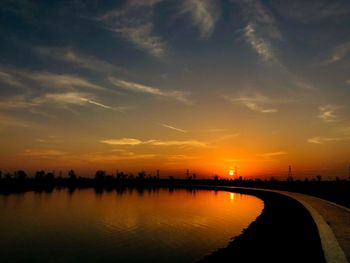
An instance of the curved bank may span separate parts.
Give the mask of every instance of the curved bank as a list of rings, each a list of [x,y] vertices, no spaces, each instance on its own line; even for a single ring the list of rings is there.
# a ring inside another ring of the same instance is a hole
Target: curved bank
[[[265,206],[263,213],[245,230],[243,234],[237,237],[231,242],[227,248],[221,249],[205,257],[201,262],[225,262],[230,253],[239,262],[239,258],[243,256],[240,251],[245,249],[244,246],[251,246],[251,253],[255,253],[260,245],[268,249],[265,243],[270,243],[278,246],[278,241],[272,239],[280,239],[280,242],[289,243],[290,248],[282,251],[271,250],[272,255],[269,261],[293,262],[295,259],[299,262],[322,262],[333,263],[337,262],[344,263],[348,262],[349,257],[350,235],[350,209],[341,206],[325,200],[314,197],[301,194],[275,190],[224,186],[201,186],[201,188],[230,191],[254,195],[264,200]],[[292,220],[285,216],[284,218],[285,222],[278,222],[283,218],[276,215],[279,213],[288,213]],[[288,228],[294,228],[291,237],[285,236],[283,232],[288,232]],[[261,245],[250,241],[255,239],[261,239]],[[299,258],[295,256],[296,250],[302,251]],[[273,235],[269,235],[263,228],[267,228]],[[311,235],[318,236],[317,240],[312,240]],[[249,253],[245,261],[248,262],[250,257]],[[277,231],[282,231],[283,235],[278,235]],[[275,228],[269,222],[277,225]],[[278,198],[282,202],[275,202]],[[279,227],[284,226],[284,231]],[[283,206],[288,206],[285,210]],[[311,239],[305,243],[305,240]],[[290,213],[292,209],[294,212]],[[301,216],[303,219],[299,220]],[[232,253],[227,252],[231,250]]]

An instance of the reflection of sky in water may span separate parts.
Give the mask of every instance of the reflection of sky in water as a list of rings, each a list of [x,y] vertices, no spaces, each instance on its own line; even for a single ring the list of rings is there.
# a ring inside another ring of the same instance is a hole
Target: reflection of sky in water
[[[237,234],[259,215],[263,207],[263,202],[255,197],[225,192],[176,190],[172,193],[167,189],[137,191],[129,189],[123,193],[107,192],[98,195],[91,190],[78,190],[68,195],[66,190],[56,191],[52,193],[29,193],[0,196],[0,211],[3,216],[0,219],[0,229],[2,236],[0,243],[0,252],[3,258],[2,262],[9,262],[15,259],[26,261],[30,260],[46,262],[50,260],[68,262],[73,261],[136,262],[155,261],[162,262],[191,262],[228,243],[231,237]],[[176,258],[171,257],[175,254]]]

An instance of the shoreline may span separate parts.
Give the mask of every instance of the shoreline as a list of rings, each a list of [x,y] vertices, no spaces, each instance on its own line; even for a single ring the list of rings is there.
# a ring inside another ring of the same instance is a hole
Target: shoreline
[[[218,262],[229,262],[233,260],[235,262],[326,262],[324,256],[321,243],[316,225],[307,209],[297,201],[289,197],[277,193],[267,192],[262,192],[245,189],[220,189],[222,190],[254,195],[264,201],[264,208],[261,214],[239,235],[233,238],[226,247],[217,250],[205,256],[197,262],[199,263]],[[215,187],[208,187],[207,189],[215,189]]]
[[[226,247],[218,249],[205,256],[197,261],[201,263],[214,262],[230,262],[233,260],[236,262],[326,262],[324,256],[321,243],[316,225],[307,209],[300,203],[292,198],[278,193],[261,191],[258,189],[230,188],[211,185],[162,184],[145,186],[137,185],[132,185],[135,187],[149,188],[156,187],[165,187],[173,189],[189,189],[224,191],[251,195],[261,199],[264,203],[264,207],[261,213],[240,235],[233,237]],[[96,192],[102,191],[111,189],[98,188],[94,187]],[[49,192],[56,188],[52,185],[49,189],[40,189]],[[34,187],[34,189],[26,188],[20,190],[28,191],[39,190]],[[83,185],[86,187],[76,187],[79,188],[92,188],[88,185]]]

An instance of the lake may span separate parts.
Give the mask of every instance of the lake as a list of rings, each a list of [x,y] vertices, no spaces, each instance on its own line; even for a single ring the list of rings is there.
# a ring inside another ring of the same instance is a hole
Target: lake
[[[252,196],[222,191],[202,190],[169,189],[165,188],[149,189],[124,188],[118,190],[98,192],[93,189],[77,189],[73,192],[66,189],[55,190],[49,193],[27,192],[18,194],[0,195],[0,262],[166,262],[193,262],[218,249],[227,246],[232,237],[240,234],[261,212],[264,205],[262,200]]]

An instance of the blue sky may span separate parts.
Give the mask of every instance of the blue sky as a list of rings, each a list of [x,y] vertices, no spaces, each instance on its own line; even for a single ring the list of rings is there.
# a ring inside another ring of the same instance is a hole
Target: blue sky
[[[294,165],[301,176],[318,173],[345,175],[349,160],[350,124],[349,98],[350,86],[350,1],[260,1],[256,0],[232,1],[185,0],[113,1],[5,1],[0,2],[0,51],[0,127],[2,150],[2,169],[37,169],[41,167],[52,169],[75,167],[85,173],[101,167],[112,170],[118,167],[127,170],[140,169],[153,170],[159,167],[168,171],[181,171],[188,166],[204,174],[223,173],[235,165],[248,175],[282,174],[289,163]]]

